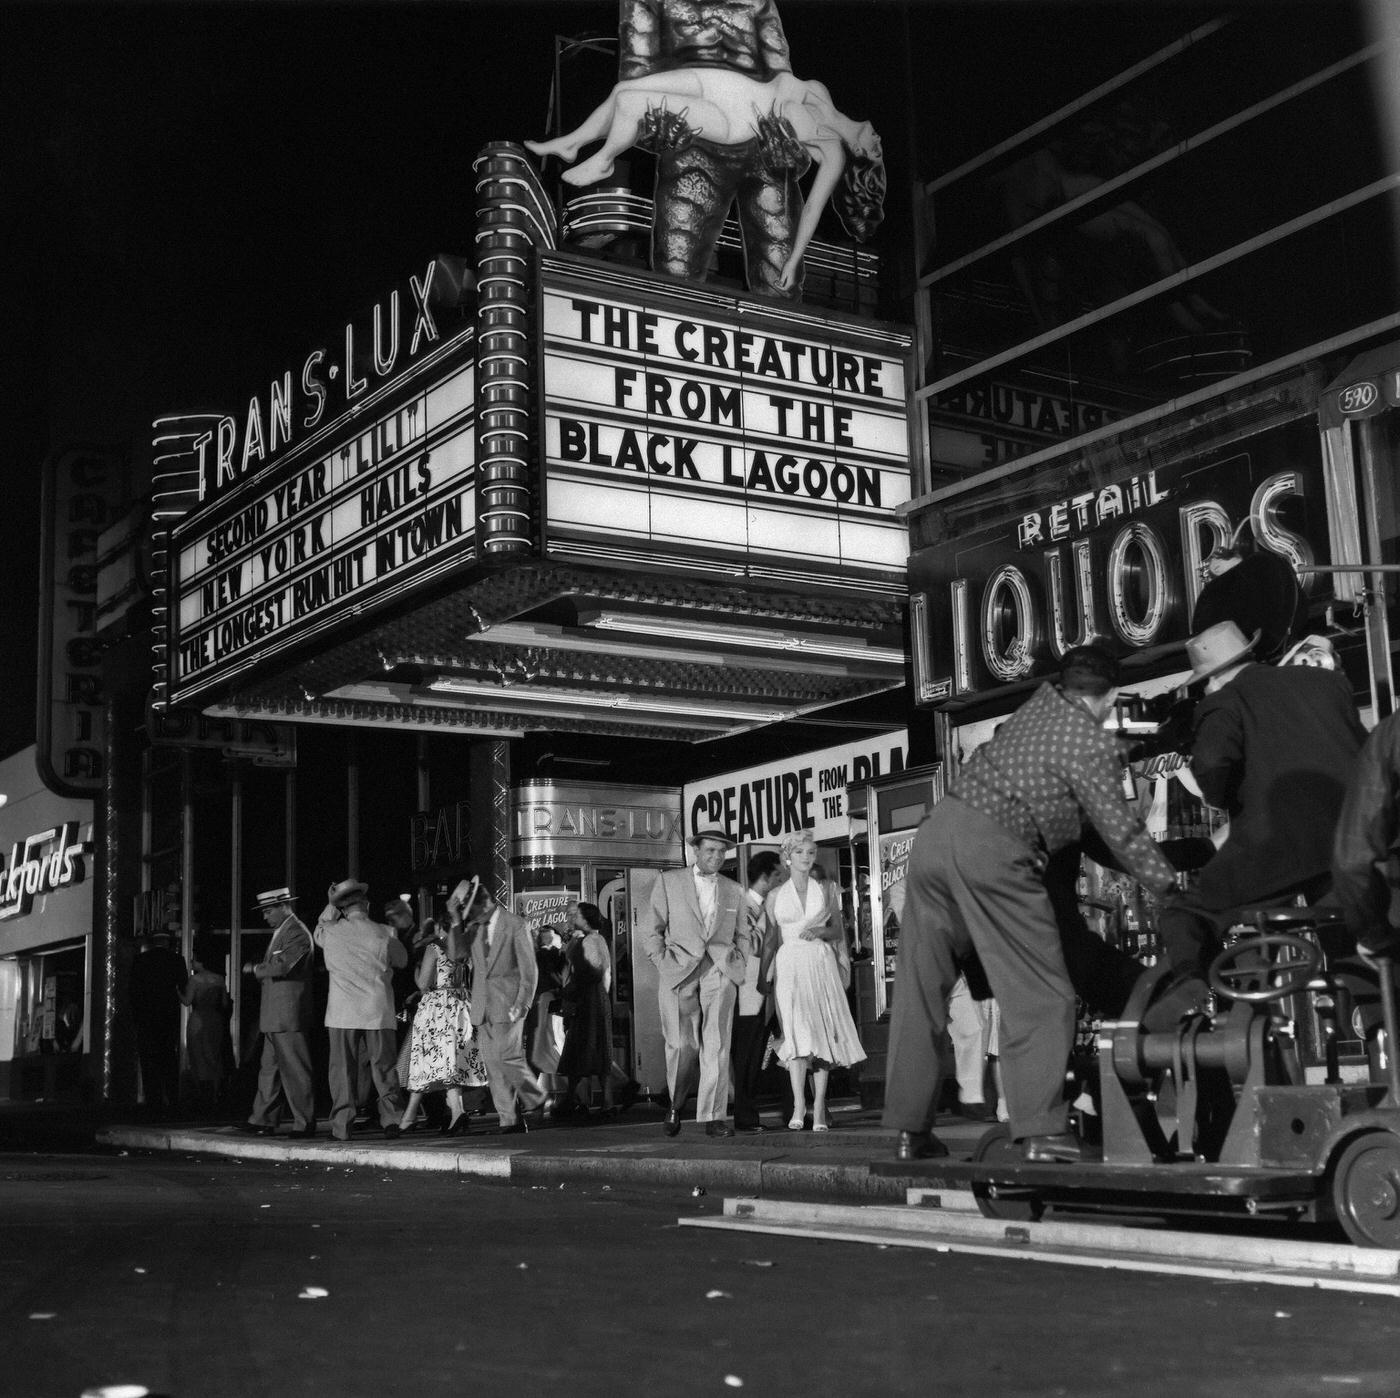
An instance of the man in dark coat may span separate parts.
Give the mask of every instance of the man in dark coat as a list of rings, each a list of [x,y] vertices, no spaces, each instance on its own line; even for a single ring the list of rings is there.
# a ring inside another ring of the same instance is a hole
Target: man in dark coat
[[[1223,620],[1188,641],[1192,683],[1206,681],[1207,694],[1196,709],[1190,767],[1206,803],[1227,811],[1230,821],[1227,842],[1202,868],[1196,887],[1160,912],[1159,927],[1168,960],[1180,977],[1204,974],[1241,906],[1289,903],[1297,893],[1312,903],[1329,889],[1333,838],[1352,766],[1365,738],[1346,679],[1340,672],[1307,666],[1270,666],[1252,663],[1253,638],[1247,638],[1235,622]]]
[[[760,1120],[757,1095],[773,1009],[771,980],[772,964],[780,939],[765,910],[764,900],[775,883],[782,864],[777,852],[765,849],[750,856],[747,867],[746,913],[753,933],[760,946],[760,954],[748,957],[744,982],[738,989],[731,1041],[731,1065],[734,1083],[734,1129],[741,1134],[759,1134],[765,1130]]]
[[[185,961],[172,947],[173,936],[166,930],[153,933],[145,947],[133,962],[131,973],[131,1003],[136,1032],[144,1104],[152,1114],[165,1114],[176,1107],[179,1085],[180,997],[189,975]]]

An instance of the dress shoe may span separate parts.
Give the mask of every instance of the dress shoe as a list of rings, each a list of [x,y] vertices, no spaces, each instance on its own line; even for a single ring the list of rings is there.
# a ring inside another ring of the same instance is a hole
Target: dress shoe
[[[900,1131],[896,1148],[896,1161],[901,1162],[910,1162],[919,1160],[946,1157],[949,1153],[946,1145],[929,1131],[921,1132],[912,1132]]]
[[[734,1129],[737,1134],[754,1135],[766,1133],[767,1128],[761,1124],[753,1124],[740,1126],[736,1125]]]
[[[710,1120],[705,1125],[705,1134],[710,1137],[727,1138],[734,1136],[734,1131],[727,1122],[720,1120]]]
[[[315,1137],[317,1133],[315,1124],[311,1123],[303,1128],[294,1128],[288,1134],[289,1139],[311,1139]]]
[[[274,1134],[275,1128],[269,1125],[261,1125],[250,1122],[239,1122],[234,1129],[243,1134],[257,1136],[270,1136]]]
[[[1100,1151],[1084,1142],[1071,1132],[1026,1137],[1023,1142],[1023,1154],[1026,1161],[1041,1163],[1074,1163],[1102,1158]]]
[[[500,1127],[499,1134],[502,1135],[528,1134],[529,1129],[528,1126],[523,1118],[519,1118],[510,1125]]]
[[[665,1117],[663,1129],[667,1137],[674,1137],[679,1134],[681,1127],[680,1115],[678,1110],[668,1110]]]
[[[399,1124],[392,1122],[384,1126],[383,1133],[386,1139],[393,1140],[399,1139],[403,1133]]]

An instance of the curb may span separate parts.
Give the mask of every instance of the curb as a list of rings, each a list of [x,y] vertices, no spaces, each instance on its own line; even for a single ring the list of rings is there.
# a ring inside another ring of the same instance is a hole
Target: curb
[[[531,1185],[571,1182],[676,1186],[762,1197],[773,1195],[852,1202],[904,1202],[908,1188],[918,1183],[917,1176],[872,1175],[868,1164],[827,1160],[797,1161],[788,1156],[771,1160],[723,1155],[625,1155],[611,1151],[578,1150],[561,1153],[493,1148],[465,1149],[362,1145],[324,1140],[316,1144],[216,1135],[207,1131],[113,1126],[97,1133],[100,1144],[133,1150],[179,1152],[228,1158],[425,1173],[437,1173]]]
[[[176,1151],[233,1158],[421,1172],[456,1173],[465,1176],[510,1180],[512,1154],[408,1149],[400,1147],[360,1146],[328,1140],[323,1145],[304,1145],[263,1140],[212,1137],[205,1133],[117,1127],[98,1132],[96,1140],[102,1144],[137,1150]]]

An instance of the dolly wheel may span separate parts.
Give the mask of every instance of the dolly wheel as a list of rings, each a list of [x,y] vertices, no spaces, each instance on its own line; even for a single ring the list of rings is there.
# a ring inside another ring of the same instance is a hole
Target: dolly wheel
[[[1333,1202],[1336,1213],[1348,1237],[1359,1246],[1400,1249],[1400,1138],[1387,1131],[1372,1131],[1353,1139],[1339,1157],[1333,1172]]]
[[[982,1215],[989,1218],[1022,1222],[1039,1220],[1044,1212],[1044,1204],[1037,1196],[1017,1192],[1010,1196],[1000,1191],[1001,1187],[983,1183],[973,1183],[972,1190]],[[971,1157],[973,1163],[1024,1163],[1022,1147],[1011,1139],[1009,1127],[1005,1124],[998,1124],[981,1137]],[[995,1196],[991,1192],[994,1188],[999,1191]]]

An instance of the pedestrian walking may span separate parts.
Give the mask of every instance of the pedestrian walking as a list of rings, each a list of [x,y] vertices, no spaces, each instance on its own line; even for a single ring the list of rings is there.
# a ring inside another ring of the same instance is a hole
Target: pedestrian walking
[[[348,878],[330,886],[327,905],[318,920],[312,940],[322,949],[330,981],[325,1019],[330,1050],[331,1130],[335,1139],[349,1140],[356,1111],[357,1058],[363,1051],[370,1065],[380,1125],[388,1137],[397,1137],[406,1101],[395,1069],[396,1043],[392,985],[392,970],[405,964],[408,954],[393,929],[370,919],[366,884]]]
[[[253,1134],[272,1134],[280,1120],[283,1104],[291,1111],[294,1137],[315,1136],[314,1079],[308,1035],[311,1021],[313,950],[310,932],[295,914],[296,895],[286,886],[258,893],[255,906],[273,933],[262,961],[245,964],[243,971],[254,976],[260,987],[259,1028],[263,1039],[257,1090],[248,1122],[241,1128]]]

